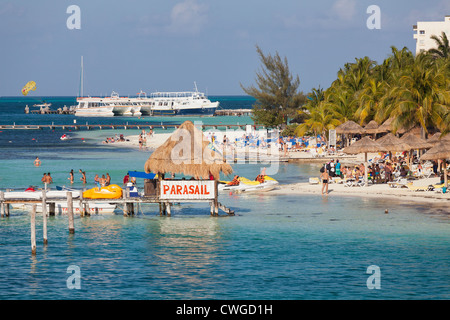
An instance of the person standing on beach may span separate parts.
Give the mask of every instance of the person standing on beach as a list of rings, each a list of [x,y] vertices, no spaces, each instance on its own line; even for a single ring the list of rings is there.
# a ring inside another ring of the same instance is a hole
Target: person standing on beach
[[[330,177],[327,170],[323,170],[325,171],[321,174],[322,186],[322,196],[324,192],[324,187],[327,195],[328,193],[328,184]]]
[[[34,164],[37,168],[38,167],[41,165],[41,161],[40,160],[37,156],[36,159],[34,160]]]
[[[337,177],[341,177],[341,164],[337,158],[335,166],[335,173]]]

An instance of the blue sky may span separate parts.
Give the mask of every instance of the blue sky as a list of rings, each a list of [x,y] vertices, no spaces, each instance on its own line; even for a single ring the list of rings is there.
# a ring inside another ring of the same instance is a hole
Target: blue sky
[[[398,0],[394,1],[376,0],[321,0],[311,1],[289,0],[130,0],[124,1],[88,0],[0,0],[0,96],[20,95],[22,87],[30,80],[37,82],[37,90],[29,94],[34,96],[65,95],[77,95],[79,89],[80,57],[84,57],[84,95],[109,95],[114,89],[121,95],[134,95],[142,89],[147,92],[192,90],[195,80],[200,91],[213,95],[244,95],[239,83],[247,86],[254,83],[255,73],[261,66],[254,46],[258,44],[265,53],[277,53],[287,58],[292,73],[300,77],[302,91],[306,93],[314,87],[328,88],[340,67],[356,58],[367,56],[379,62],[388,57],[392,44],[400,49],[405,46],[415,52],[412,26],[419,21],[443,21],[445,15],[450,14],[450,0]],[[369,30],[365,24],[370,15],[366,12],[369,5],[378,5],[381,11],[381,29]],[[80,9],[81,29],[68,30],[66,22],[71,15],[65,12],[70,5],[77,5]]]

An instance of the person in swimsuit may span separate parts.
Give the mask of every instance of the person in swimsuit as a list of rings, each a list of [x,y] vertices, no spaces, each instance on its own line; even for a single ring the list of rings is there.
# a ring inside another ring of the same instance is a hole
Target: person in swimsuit
[[[79,179],[81,180],[83,184],[86,184],[86,173],[80,169],[79,170],[79,171],[82,175],[83,176]]]
[[[322,184],[322,195],[324,192],[324,187],[327,195],[328,193],[328,189],[329,175],[327,171],[326,170],[321,174]]]
[[[37,156],[34,162],[34,164],[37,168],[38,167],[41,165],[41,162],[39,158]]]

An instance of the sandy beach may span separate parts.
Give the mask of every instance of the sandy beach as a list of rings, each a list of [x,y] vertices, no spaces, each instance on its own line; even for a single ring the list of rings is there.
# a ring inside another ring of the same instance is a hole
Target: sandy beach
[[[329,194],[322,196],[327,197],[346,196],[383,199],[391,199],[409,202],[419,202],[445,206],[449,206],[450,192],[444,193],[435,191],[415,191],[411,190],[406,187],[394,188],[386,184],[377,184],[366,187],[348,187],[341,183],[329,183]],[[298,161],[308,163],[325,163],[332,158],[340,160],[342,164],[358,164],[364,162],[364,155],[350,156],[339,156],[333,155],[321,157],[313,157],[309,152],[288,152],[286,158],[281,151],[279,156],[287,161]],[[292,184],[280,184],[278,188],[267,193],[275,196],[278,195],[321,194],[322,184],[311,184],[308,182],[301,182]],[[154,134],[152,137],[148,136],[145,150],[150,151],[154,150],[166,141],[170,136],[172,132]],[[131,135],[124,137],[129,141],[113,143],[118,146],[125,146],[139,149],[139,135]],[[439,183],[439,177],[414,180],[412,186],[415,187],[426,187],[430,185],[435,185]],[[222,140],[224,132],[216,132],[218,142]],[[230,139],[234,139],[235,136],[226,133]],[[369,159],[378,155],[376,154],[369,154]],[[240,151],[246,151],[242,147]],[[249,153],[253,152],[250,148]]]
[[[448,192],[444,194],[436,191],[412,191],[406,187],[396,188],[390,187],[386,184],[380,184],[370,185],[367,187],[348,187],[341,183],[330,183],[328,190],[328,195],[324,193],[323,197],[350,196],[369,198],[386,199],[392,199],[402,201],[415,201],[447,206],[450,204],[450,195]],[[299,183],[283,185],[280,185],[278,189],[272,190],[270,193],[274,195],[287,194],[287,195],[304,194],[314,194],[321,195],[322,184],[311,184],[307,182],[305,183]],[[427,179],[415,180],[413,184],[415,186],[427,186],[439,183],[439,178],[429,178]]]

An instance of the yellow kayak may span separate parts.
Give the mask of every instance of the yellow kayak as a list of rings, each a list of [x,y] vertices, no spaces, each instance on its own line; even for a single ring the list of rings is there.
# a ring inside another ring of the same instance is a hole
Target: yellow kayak
[[[96,187],[85,191],[84,193],[83,191],[83,198],[94,199],[117,199],[122,197],[122,188],[117,185],[113,184],[108,186],[100,188],[100,190]]]

